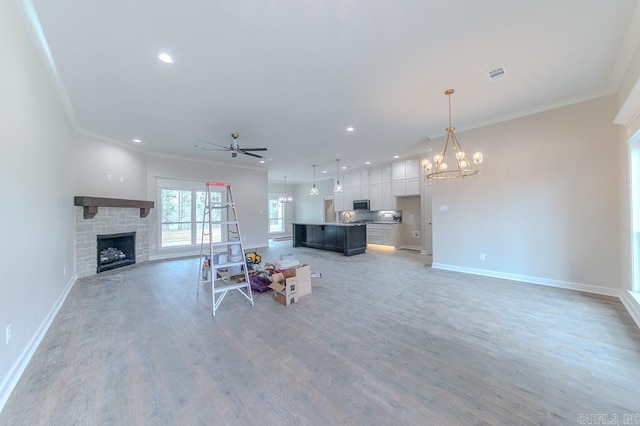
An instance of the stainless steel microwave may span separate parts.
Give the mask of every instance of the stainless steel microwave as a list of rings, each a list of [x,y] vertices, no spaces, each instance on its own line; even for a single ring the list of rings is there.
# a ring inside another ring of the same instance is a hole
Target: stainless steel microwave
[[[369,210],[370,208],[370,200],[366,199],[368,200],[354,200],[353,203],[353,210]]]

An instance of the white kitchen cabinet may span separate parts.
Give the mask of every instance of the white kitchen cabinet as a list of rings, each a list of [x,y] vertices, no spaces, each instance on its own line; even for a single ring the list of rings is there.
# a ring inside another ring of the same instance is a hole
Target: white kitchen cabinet
[[[378,184],[373,184],[369,186],[370,194],[369,192],[370,206],[370,210],[381,210],[385,209],[383,202],[383,183],[376,183]]]
[[[406,179],[401,179],[403,180],[394,180],[392,183],[392,192],[393,196],[404,196],[405,194],[405,185]]]
[[[392,182],[392,167],[393,166],[390,165],[382,167],[382,183],[388,183]]]
[[[368,187],[370,183],[370,174],[369,169],[365,169],[360,172],[360,181],[361,191],[363,187]]]
[[[359,199],[370,199],[370,186],[368,185],[360,185],[360,194]]]
[[[380,167],[375,167],[370,169],[369,176],[369,181],[370,185],[373,185],[382,183],[382,168]]]
[[[367,236],[367,244],[373,244],[391,246],[395,246],[395,226],[398,225],[388,224],[366,224],[367,228],[366,232]]]
[[[382,208],[380,209],[387,210],[392,210],[396,209],[397,201],[395,197],[392,192],[392,182],[382,183]]]
[[[405,195],[409,196],[412,195],[420,195],[420,182],[419,178],[414,178],[412,179],[407,179],[405,183]]]
[[[420,182],[418,178],[410,179],[393,181],[392,186],[392,192],[394,196],[405,196],[420,195]]]
[[[382,225],[376,224],[366,224],[366,230],[367,244],[383,244],[384,240],[382,228]]]
[[[405,161],[405,177],[407,180],[420,177],[420,163],[418,159],[409,159]]]
[[[353,210],[353,201],[357,199],[361,199],[360,196],[360,186],[354,187],[344,187],[344,202],[345,210]]]
[[[355,187],[360,186],[360,172],[352,172],[344,175],[344,186],[347,187]]]
[[[392,163],[392,179],[393,181],[402,180],[406,179],[406,172],[405,161],[397,161]]]
[[[383,245],[391,246],[395,246],[395,232],[397,225],[387,224],[383,224],[382,227]]]
[[[420,161],[417,159],[407,159],[409,160],[394,162],[392,165],[392,175],[393,179],[392,184],[392,192],[394,196],[401,196],[420,195]]]

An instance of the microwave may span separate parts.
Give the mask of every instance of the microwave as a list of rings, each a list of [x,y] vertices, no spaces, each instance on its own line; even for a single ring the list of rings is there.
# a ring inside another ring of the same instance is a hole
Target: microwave
[[[353,210],[369,210],[370,208],[370,201],[368,200],[354,200],[353,203]]]

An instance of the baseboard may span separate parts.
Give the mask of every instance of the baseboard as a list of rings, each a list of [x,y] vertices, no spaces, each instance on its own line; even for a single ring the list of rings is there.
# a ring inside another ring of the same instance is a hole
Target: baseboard
[[[8,375],[4,378],[0,384],[0,412],[2,411],[12,392],[31,359],[52,323],[67,297],[70,291],[77,279],[77,275],[74,274],[54,305],[36,332],[9,371]]]
[[[408,250],[416,251],[421,252],[421,248],[420,246],[406,245],[401,245],[397,247],[397,249]]]
[[[623,290],[620,299],[627,310],[638,327],[640,327],[640,293]]]
[[[596,294],[617,297],[621,296],[621,290],[612,288],[596,286],[559,280],[548,279],[544,278],[487,270],[463,267],[452,265],[437,263],[433,263],[432,268],[472,274],[523,282],[527,283],[547,286],[586,292]]]

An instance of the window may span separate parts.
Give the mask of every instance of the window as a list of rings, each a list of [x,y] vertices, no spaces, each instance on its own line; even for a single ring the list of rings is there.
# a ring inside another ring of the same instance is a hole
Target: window
[[[637,132],[630,140],[631,147],[630,151],[631,157],[631,165],[630,169],[631,175],[631,195],[632,217],[632,284],[632,291],[640,292],[640,132]]]
[[[284,223],[285,218],[284,215],[284,205],[278,201],[280,194],[269,193],[269,233],[275,233],[284,232],[285,228]]]
[[[203,217],[205,210],[206,192],[204,183],[158,180],[160,207],[160,247],[179,247],[199,245],[202,243],[203,232]],[[212,225],[213,242],[221,241],[221,230],[220,225]],[[211,189],[211,202],[222,202],[222,192]],[[212,221],[221,221],[221,210],[212,210]],[[206,222],[204,243],[209,243],[208,219]]]

